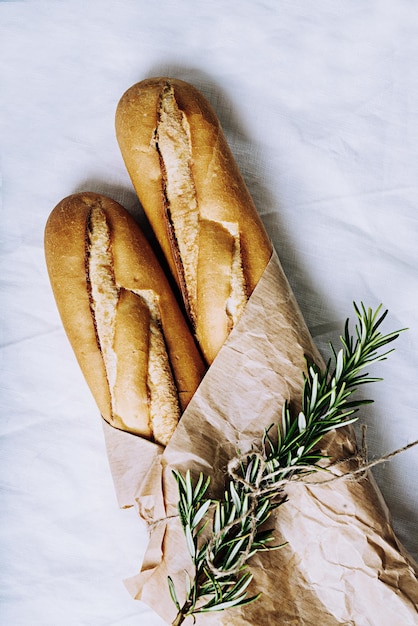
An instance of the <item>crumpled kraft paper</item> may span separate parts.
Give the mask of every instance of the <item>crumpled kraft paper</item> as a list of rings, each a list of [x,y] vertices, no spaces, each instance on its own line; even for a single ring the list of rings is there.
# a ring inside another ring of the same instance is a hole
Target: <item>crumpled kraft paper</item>
[[[306,357],[320,363],[321,358],[307,329],[277,256],[275,252],[250,299],[240,320],[215,360],[184,414],[166,449],[132,435],[118,431],[104,423],[106,444],[120,506],[136,506],[140,517],[149,527],[149,544],[139,573],[125,583],[132,596],[145,602],[170,625],[177,613],[169,594],[167,576],[173,577],[181,603],[186,571],[191,572],[191,563],[177,511],[177,486],[172,475],[173,468],[197,474],[201,471],[211,476],[211,495],[222,493],[226,464],[240,452],[244,453],[260,442],[264,428],[279,421],[284,400],[291,399],[297,406],[300,401]],[[330,472],[318,472],[307,481],[289,483],[286,487],[289,501],[279,507],[271,520],[277,543],[287,542],[282,549],[256,555],[249,561],[254,578],[249,593],[262,592],[261,598],[248,606],[197,616],[198,625],[251,625],[334,626],[338,625],[373,626],[412,626],[418,624],[418,568],[396,539],[384,501],[371,475],[347,476],[330,481]],[[330,433],[322,448],[334,458],[351,460],[332,467],[332,476],[351,472],[356,466],[356,445],[352,429],[348,427]]]

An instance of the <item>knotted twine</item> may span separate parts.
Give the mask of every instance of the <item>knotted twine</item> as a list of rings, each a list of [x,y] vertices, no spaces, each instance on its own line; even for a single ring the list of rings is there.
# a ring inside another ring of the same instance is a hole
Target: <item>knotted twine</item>
[[[253,545],[260,524],[256,514],[259,502],[265,498],[271,498],[271,511],[286,501],[286,484],[298,482],[305,485],[323,485],[339,480],[360,480],[368,470],[393,458],[418,444],[417,440],[372,461],[367,461],[367,448],[365,434],[367,427],[363,426],[362,446],[357,454],[343,459],[339,459],[324,467],[317,465],[300,465],[280,468],[272,474],[266,473],[269,462],[262,453],[255,451],[245,454],[246,459],[250,456],[258,461],[258,468],[253,482],[247,481],[237,470],[242,467],[242,457],[236,457],[229,462],[226,471],[226,479],[243,485],[245,492],[249,497],[249,506],[245,512],[224,526],[217,532],[213,532],[208,540],[206,555],[206,564],[213,575],[221,577],[237,575],[248,559],[250,554],[254,550]],[[250,518],[250,528],[246,536],[247,540],[244,548],[235,562],[230,568],[219,568],[215,566],[211,559],[214,547],[232,529],[239,526]],[[337,474],[332,473],[332,469],[353,462],[359,464],[357,468]],[[273,480],[274,474],[288,475],[278,480]],[[332,476],[324,479],[323,472],[331,472]],[[287,544],[284,543],[266,550],[279,548]]]

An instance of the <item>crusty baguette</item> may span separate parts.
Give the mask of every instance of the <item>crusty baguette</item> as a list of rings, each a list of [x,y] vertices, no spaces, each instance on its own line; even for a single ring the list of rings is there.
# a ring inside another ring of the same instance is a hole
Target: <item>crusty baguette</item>
[[[116,202],[104,196],[92,193],[80,193],[65,198],[53,210],[47,222],[45,232],[45,254],[50,280],[62,322],[88,384],[104,419],[114,426],[166,445],[182,414],[204,375],[205,367],[189,328],[162,270],[149,244],[130,214]]]
[[[148,79],[134,85],[122,96],[116,111],[116,134],[124,161],[138,196],[180,289],[199,344],[207,362],[211,363],[238,319],[248,299],[259,280],[271,256],[272,246],[222,131],[215,113],[204,97],[192,86],[182,81],[163,77]]]

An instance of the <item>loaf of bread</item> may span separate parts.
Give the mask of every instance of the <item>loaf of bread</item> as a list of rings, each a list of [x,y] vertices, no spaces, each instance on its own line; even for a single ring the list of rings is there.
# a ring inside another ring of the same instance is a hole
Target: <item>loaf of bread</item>
[[[150,439],[163,445],[167,445],[181,415],[204,376],[205,366],[188,325],[165,276],[149,244],[131,215],[116,202],[104,196],[92,193],[79,193],[63,199],[50,214],[45,231],[45,254],[51,284],[63,325],[84,375],[104,419],[115,427]]]
[[[271,256],[272,246],[251,197],[225,138],[216,115],[206,99],[192,86],[182,81],[163,77],[147,79],[131,87],[121,98],[116,111],[116,134],[124,161],[138,196],[180,289],[198,342],[207,363],[211,363],[239,318],[248,299],[259,280]]]

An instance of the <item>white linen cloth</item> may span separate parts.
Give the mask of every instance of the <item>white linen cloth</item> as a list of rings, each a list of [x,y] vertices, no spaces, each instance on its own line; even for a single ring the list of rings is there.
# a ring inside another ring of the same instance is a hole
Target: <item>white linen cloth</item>
[[[394,344],[395,352],[370,372],[385,379],[359,392],[376,402],[362,410],[370,458],[382,456],[418,438],[418,70],[418,8],[409,0],[320,1],[241,0],[201,2],[186,0],[98,2],[0,2],[0,52],[2,147],[2,195],[0,269],[1,309],[1,571],[0,622],[12,626],[98,626],[110,624],[160,626],[163,622],[143,604],[132,600],[121,581],[138,571],[148,538],[133,509],[118,510],[106,456],[100,417],[63,332],[50,289],[43,256],[43,229],[50,211],[65,196],[85,189],[108,194],[140,218],[140,209],[118,150],[114,130],[114,113],[121,94],[135,82],[152,75],[171,75],[194,83],[212,102],[275,246],[314,339],[326,358],[328,340],[337,343],[347,315],[354,321],[352,300],[390,309],[385,331],[409,327]],[[392,512],[396,533],[412,555],[418,558],[417,447],[372,470]]]

